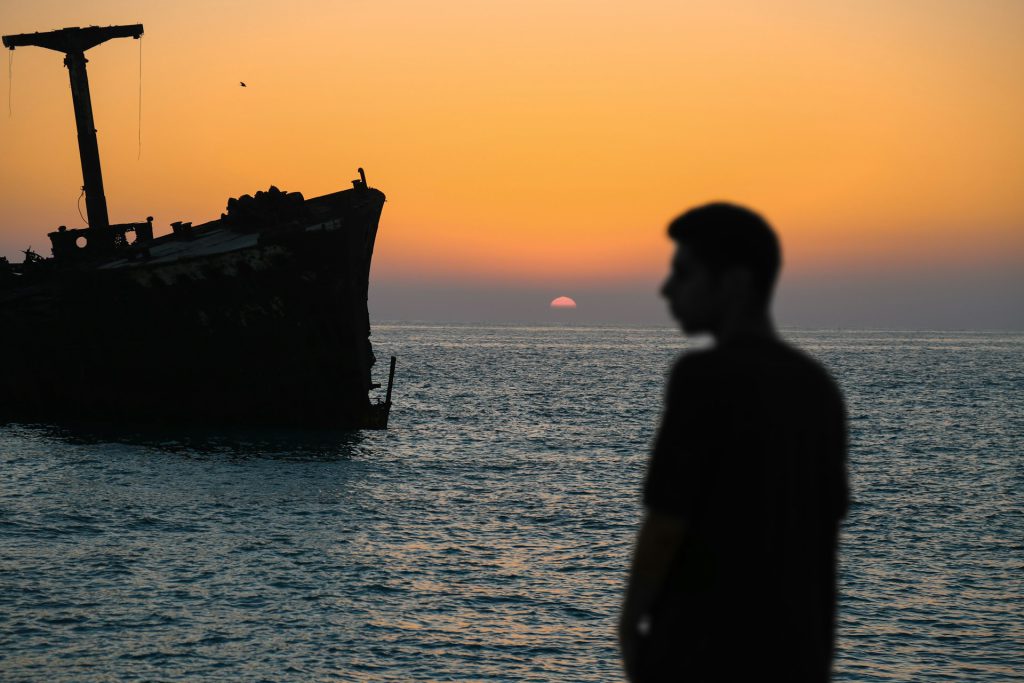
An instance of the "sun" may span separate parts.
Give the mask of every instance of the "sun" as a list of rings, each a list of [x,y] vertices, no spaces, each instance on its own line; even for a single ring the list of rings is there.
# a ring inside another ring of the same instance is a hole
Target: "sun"
[[[560,296],[551,301],[550,308],[555,309],[573,309],[577,308],[577,304],[572,298],[565,296]]]

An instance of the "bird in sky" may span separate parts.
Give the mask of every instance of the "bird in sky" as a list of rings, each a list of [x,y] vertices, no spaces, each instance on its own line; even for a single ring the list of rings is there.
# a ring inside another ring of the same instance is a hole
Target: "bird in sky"
[[[246,83],[244,82],[240,82],[241,87],[247,87]]]

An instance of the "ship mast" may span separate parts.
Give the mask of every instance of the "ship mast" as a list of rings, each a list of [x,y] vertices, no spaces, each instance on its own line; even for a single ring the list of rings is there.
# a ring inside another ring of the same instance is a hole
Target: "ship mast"
[[[89,229],[103,231],[110,226],[103,185],[98,146],[87,77],[85,51],[113,38],[130,37],[137,39],[143,34],[143,25],[138,24],[118,26],[78,28],[68,28],[47,32],[2,36],[2,44],[11,50],[23,46],[36,46],[65,53],[64,65],[68,68],[77,128]]]

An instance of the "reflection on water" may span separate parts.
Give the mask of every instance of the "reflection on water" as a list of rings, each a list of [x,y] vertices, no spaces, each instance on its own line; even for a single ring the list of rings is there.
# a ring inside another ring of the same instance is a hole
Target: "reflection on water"
[[[141,450],[157,450],[197,458],[210,456],[248,458],[257,457],[286,460],[348,458],[361,446],[363,432],[347,430],[232,427],[176,429],[164,426],[127,426],[91,423],[87,424],[5,424],[9,435],[19,435],[26,439],[103,447],[115,444]]]
[[[7,425],[0,430],[0,680],[386,680],[609,681],[619,676],[613,626],[639,509],[639,483],[660,405],[663,373],[683,342],[671,329],[414,325],[375,325],[377,355],[401,357],[390,431],[357,433],[273,431],[129,432]],[[1020,577],[1023,532],[1019,438],[1024,432],[1024,336],[989,333],[793,332],[787,334],[831,366],[848,396],[851,422],[851,476],[856,500],[843,533],[841,622],[836,680],[1006,680],[1023,668]]]

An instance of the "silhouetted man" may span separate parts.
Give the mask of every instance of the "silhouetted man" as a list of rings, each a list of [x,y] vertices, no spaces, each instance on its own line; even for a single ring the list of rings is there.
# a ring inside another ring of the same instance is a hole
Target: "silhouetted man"
[[[669,379],[665,409],[642,492],[646,511],[637,542],[619,628],[625,668],[631,681],[828,681],[834,638],[837,531],[847,503],[845,414],[841,394],[819,364],[777,338],[768,310],[781,259],[776,235],[758,214],[731,204],[711,204],[688,211],[670,225],[669,234],[677,243],[670,276],[661,290],[685,334],[710,334],[715,341],[711,349],[684,353]]]

